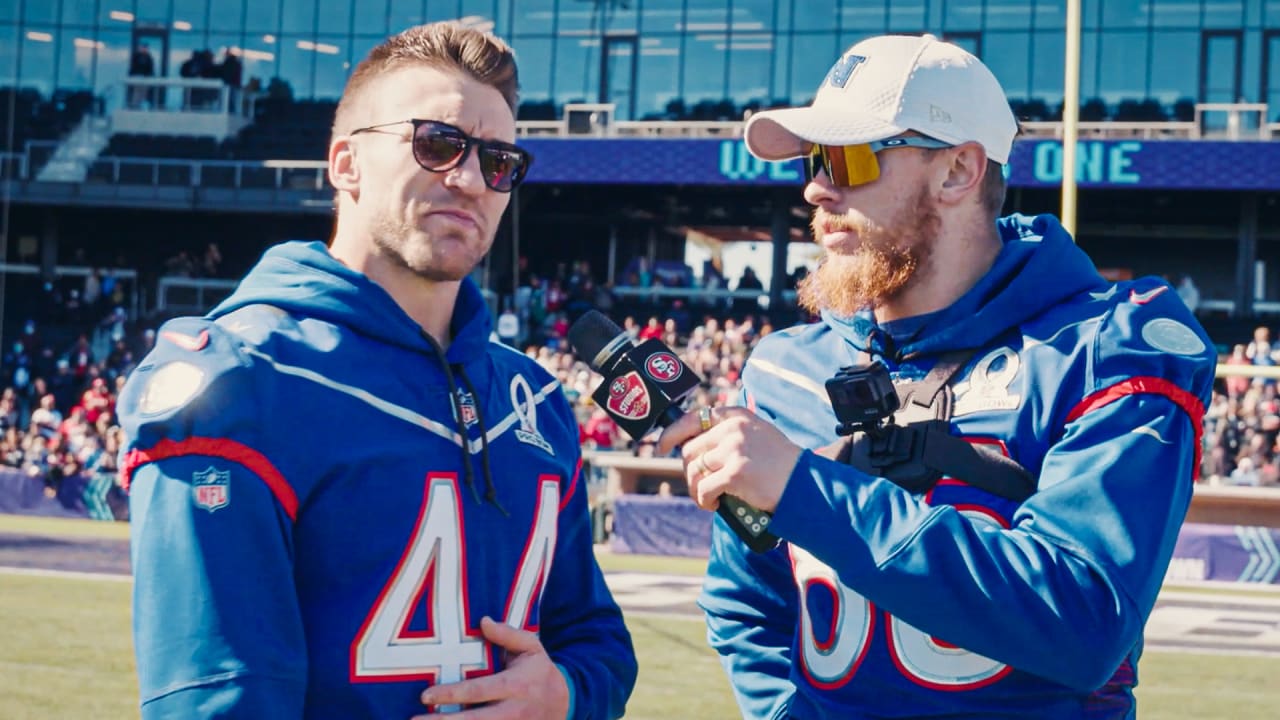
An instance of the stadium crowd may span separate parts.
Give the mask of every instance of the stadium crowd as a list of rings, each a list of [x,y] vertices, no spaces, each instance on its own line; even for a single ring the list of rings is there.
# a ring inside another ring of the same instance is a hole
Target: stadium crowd
[[[518,291],[504,299],[495,337],[520,348],[560,380],[577,411],[584,448],[629,451],[642,456],[652,453],[652,439],[634,442],[590,398],[602,378],[571,350],[567,337],[570,324],[590,308],[622,319],[622,326],[636,341],[655,338],[671,346],[704,381],[691,402],[711,406],[737,402],[742,370],[753,347],[773,330],[773,321],[788,325],[801,319],[793,307],[767,313],[757,302],[699,296],[694,286],[688,298],[616,296],[609,285],[595,281],[586,261],[578,261],[545,276],[522,273]],[[115,398],[134,366],[156,340],[150,323],[131,323],[108,296],[98,304],[59,318],[65,321],[47,338],[34,320],[27,320],[0,360],[0,464],[44,484],[46,495],[55,496],[62,479],[77,474],[96,476],[115,473],[121,431],[114,418]],[[1280,486],[1280,389],[1275,378],[1233,376],[1220,379],[1205,417],[1201,481],[1213,484]],[[1269,327],[1259,326],[1249,341],[1235,344],[1222,360],[1227,365],[1276,367],[1280,378],[1280,344],[1272,341]],[[69,294],[63,303],[82,302]],[[502,315],[514,316],[505,324]]]

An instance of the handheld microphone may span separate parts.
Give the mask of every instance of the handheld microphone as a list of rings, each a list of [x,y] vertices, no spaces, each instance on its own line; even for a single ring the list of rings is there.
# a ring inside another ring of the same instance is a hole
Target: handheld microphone
[[[610,415],[629,436],[638,440],[657,427],[666,427],[684,415],[683,403],[702,380],[668,346],[653,338],[636,345],[627,333],[602,313],[591,309],[569,328],[568,339],[575,350],[593,369],[605,377],[592,396],[596,403]],[[779,539],[766,530],[772,518],[769,513],[756,509],[734,496],[723,494],[716,512],[753,551],[764,552],[777,546]]]

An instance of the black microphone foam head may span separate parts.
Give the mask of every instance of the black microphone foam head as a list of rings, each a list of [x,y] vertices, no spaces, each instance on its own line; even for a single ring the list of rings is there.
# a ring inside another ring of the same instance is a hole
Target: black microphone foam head
[[[578,355],[594,369],[599,370],[596,358],[616,337],[623,333],[622,329],[605,315],[595,310],[590,310],[580,317],[568,330],[568,339]]]

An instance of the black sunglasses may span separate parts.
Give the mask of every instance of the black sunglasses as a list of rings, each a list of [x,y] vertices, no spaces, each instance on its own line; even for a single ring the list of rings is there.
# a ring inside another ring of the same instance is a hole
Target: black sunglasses
[[[523,181],[534,158],[528,151],[512,144],[473,137],[457,127],[441,122],[419,119],[410,119],[354,129],[351,133],[374,132],[382,128],[408,123],[413,125],[412,150],[416,162],[425,170],[438,173],[449,171],[464,163],[472,147],[476,147],[483,180],[487,187],[498,192],[509,193]]]

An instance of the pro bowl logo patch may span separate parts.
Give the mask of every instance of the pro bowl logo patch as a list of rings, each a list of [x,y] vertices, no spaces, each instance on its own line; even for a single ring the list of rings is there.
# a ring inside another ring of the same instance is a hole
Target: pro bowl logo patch
[[[229,490],[230,472],[209,467],[206,471],[193,473],[192,489],[194,501],[197,506],[212,512],[229,504]]]
[[[528,381],[521,375],[517,375],[511,380],[510,393],[514,413],[519,423],[519,427],[515,431],[515,436],[520,442],[538,447],[554,457],[555,453],[551,445],[539,431],[537,425],[537,399]]]
[[[650,355],[645,362],[645,372],[656,381],[668,384],[681,376],[683,368],[679,360],[669,352],[657,352]]]
[[[632,420],[640,420],[646,418],[650,413],[651,403],[647,387],[637,371],[632,371],[613,380],[609,386],[608,409],[621,417]]]

